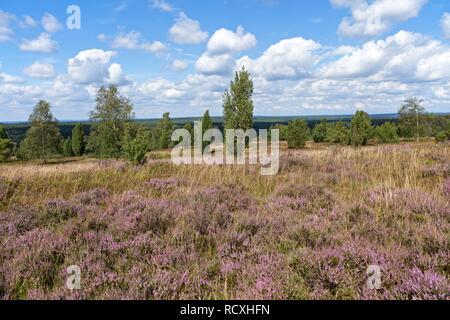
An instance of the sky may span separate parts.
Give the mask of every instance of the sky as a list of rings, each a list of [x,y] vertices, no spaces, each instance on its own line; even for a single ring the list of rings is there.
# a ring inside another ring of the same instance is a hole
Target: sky
[[[350,114],[360,109],[375,114],[396,112],[407,97],[416,96],[423,99],[426,109],[431,112],[450,112],[450,2],[446,0],[159,0],[101,0],[95,1],[73,0],[42,0],[14,1],[0,0],[0,122],[27,120],[35,104],[42,99],[50,101],[55,116],[60,120],[84,120],[95,106],[95,93],[101,85],[117,84],[122,94],[130,98],[134,105],[137,118],[156,118],[169,111],[172,117],[200,116],[208,109],[213,116],[222,116],[222,97],[236,71],[245,67],[251,73],[255,89],[254,96],[255,116],[292,116]]]

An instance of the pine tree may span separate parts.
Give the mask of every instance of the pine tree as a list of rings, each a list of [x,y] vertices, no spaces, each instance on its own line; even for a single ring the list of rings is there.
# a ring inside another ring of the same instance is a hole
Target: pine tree
[[[73,152],[73,155],[79,157],[83,155],[85,151],[84,131],[83,128],[82,123],[81,125],[80,123],[76,125],[72,131],[72,137],[71,141],[72,145],[71,147]]]
[[[3,126],[0,126],[0,162],[6,162],[9,158],[11,156],[14,145],[11,140],[8,136],[6,130]]]
[[[371,136],[373,128],[370,117],[366,112],[362,111],[357,111],[352,119],[351,124],[350,138],[352,146],[362,146],[367,145],[368,141]]]
[[[321,143],[325,142],[327,134],[327,129],[328,125],[326,120],[324,119],[323,119],[314,127],[313,134],[313,140],[317,143]]]
[[[116,85],[111,85],[109,88],[101,87],[97,94],[95,110],[90,113],[90,120],[94,123],[92,127],[92,132],[89,138],[88,149],[93,152],[96,156],[103,157],[112,157],[119,158],[122,154],[122,145],[123,141],[125,124],[132,120],[134,116],[133,111],[133,106],[128,98],[121,96]]]
[[[126,157],[132,164],[136,165],[140,165],[145,163],[147,155],[151,150],[151,132],[147,126],[131,123],[126,126],[125,131],[123,146],[124,153]]]
[[[252,99],[254,87],[251,78],[250,73],[243,68],[240,72],[236,72],[234,81],[231,82],[230,89],[226,91],[223,97],[224,121],[224,129],[238,129],[247,130],[253,127],[253,114],[254,108]]]
[[[309,136],[309,129],[307,124],[305,120],[298,119],[293,121],[289,122],[287,130],[287,140],[289,148],[296,149],[304,148],[307,140]]]
[[[64,141],[63,148],[63,153],[64,157],[73,157],[74,155],[72,149],[72,141],[71,137],[69,137]]]
[[[60,145],[62,139],[57,125],[57,121],[51,112],[51,106],[47,101],[42,100],[38,102],[29,118],[31,125],[30,129],[27,131],[26,136],[22,143],[21,142],[20,152],[23,157],[27,159],[42,159],[45,163],[50,157],[61,154]]]
[[[170,113],[164,113],[162,119],[158,123],[154,130],[152,139],[153,141],[152,145],[154,149],[166,149],[172,146],[171,137],[175,127],[173,123],[170,118]]]
[[[205,132],[213,128],[213,122],[209,114],[209,110],[205,112],[203,117],[202,120],[202,137],[204,136]],[[205,148],[211,143],[205,142],[203,142],[203,150],[205,150]]]

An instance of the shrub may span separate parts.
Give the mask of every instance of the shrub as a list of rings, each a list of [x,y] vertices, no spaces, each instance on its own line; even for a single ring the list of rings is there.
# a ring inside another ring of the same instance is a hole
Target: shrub
[[[297,149],[304,148],[307,140],[309,136],[309,129],[307,124],[305,120],[298,119],[293,121],[289,122],[287,130],[287,140],[289,148],[293,149]]]
[[[340,144],[347,145],[350,143],[350,133],[348,127],[347,128],[343,122],[338,122],[334,124],[330,124],[327,129],[327,132],[326,141],[330,143],[336,143]]]
[[[143,164],[146,160],[147,153],[151,150],[151,134],[150,130],[143,126],[129,124],[125,130],[124,142],[123,143],[123,150],[126,157],[128,161],[135,165]]]
[[[447,135],[445,131],[439,131],[438,133],[437,131],[435,138],[436,142],[441,143],[445,142],[447,139]]]
[[[350,141],[353,146],[362,146],[367,145],[369,139],[372,133],[372,126],[370,116],[366,112],[362,111],[357,111],[351,122]]]
[[[382,143],[398,143],[399,141],[399,137],[397,132],[397,128],[395,124],[389,122],[377,127],[376,126],[375,132],[376,138]]]
[[[313,140],[317,143],[322,143],[326,141],[327,135],[327,131],[328,125],[326,120],[324,119],[325,120],[321,120],[321,122],[316,125],[313,131]]]

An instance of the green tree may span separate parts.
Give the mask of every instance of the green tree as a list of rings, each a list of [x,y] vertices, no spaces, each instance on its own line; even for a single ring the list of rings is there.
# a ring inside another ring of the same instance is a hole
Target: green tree
[[[136,165],[140,165],[145,163],[147,155],[151,150],[151,132],[149,128],[145,125],[133,124],[131,123],[126,126],[125,130],[123,147],[124,153],[126,157],[132,164]]]
[[[367,145],[368,141],[372,135],[373,129],[370,117],[366,112],[362,111],[357,111],[353,118],[351,122],[350,141],[353,146],[362,146]]]
[[[322,119],[314,128],[313,133],[313,140],[317,143],[322,143],[326,141],[328,124],[326,119]]]
[[[289,122],[287,129],[287,140],[289,148],[294,149],[304,148],[308,139],[309,135],[309,130],[306,120],[298,119],[293,121]]]
[[[350,131],[348,127],[342,122],[340,120],[340,122],[329,124],[327,130],[326,142],[331,143],[336,143],[346,145],[350,144]]]
[[[415,137],[419,143],[420,137],[424,133],[425,129],[425,109],[422,105],[424,101],[413,97],[406,100],[402,106],[399,111],[400,121],[400,126],[402,135],[408,137]]]
[[[5,162],[9,159],[12,154],[13,149],[14,145],[11,140],[8,136],[6,130],[3,126],[0,126],[0,162]]]
[[[194,129],[192,124],[191,123],[187,123],[182,127],[190,133],[191,137],[191,146],[195,145],[194,144]],[[181,139],[180,140],[181,142]]]
[[[152,144],[151,142],[152,149],[165,149],[169,148],[173,145],[171,141],[171,137],[173,132],[175,128],[174,124],[170,118],[170,113],[164,113],[162,118],[153,130],[152,135]]]
[[[75,156],[79,157],[83,155],[85,151],[85,144],[84,135],[83,124],[79,123],[73,128],[72,133],[72,137],[71,141],[72,145],[71,147],[74,155]]]
[[[72,157],[74,156],[72,148],[72,141],[71,137],[69,137],[64,141],[63,146],[63,153],[64,157]]]
[[[202,136],[204,136],[205,132],[213,128],[213,122],[210,116],[209,111],[206,111],[202,119]],[[203,150],[205,150],[205,148],[210,144],[207,142],[203,142]]]
[[[243,68],[240,72],[236,72],[234,81],[231,82],[230,89],[225,92],[223,98],[224,120],[224,129],[238,129],[247,130],[253,127],[253,112],[254,108],[252,99],[254,87],[253,86],[253,82],[251,78],[250,73]]]
[[[112,157],[119,158],[122,154],[122,148],[125,126],[129,122],[134,118],[133,110],[133,106],[128,98],[121,95],[116,85],[110,85],[109,88],[102,86],[97,93],[95,110],[90,113],[90,119],[93,123],[92,129],[87,148],[97,156],[102,157]]]
[[[437,131],[435,138],[436,142],[441,143],[445,142],[447,139],[447,135],[445,131],[439,131],[438,133]]]
[[[22,142],[20,148],[20,152],[23,157],[27,159],[42,159],[45,163],[51,156],[60,155],[61,151],[60,145],[62,140],[59,129],[57,125],[57,121],[51,112],[51,106],[47,101],[42,100],[38,102],[29,118],[31,125],[30,129],[27,131],[25,139]]]
[[[375,135],[379,142],[382,143],[397,143],[399,142],[398,129],[396,125],[392,123],[388,122],[382,125],[375,128]]]

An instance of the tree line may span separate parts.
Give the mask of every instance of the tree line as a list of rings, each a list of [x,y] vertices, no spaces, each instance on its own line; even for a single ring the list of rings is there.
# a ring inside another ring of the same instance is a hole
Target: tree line
[[[77,124],[68,138],[64,139],[60,133],[56,120],[51,111],[51,104],[44,100],[38,101],[29,118],[30,126],[23,141],[18,146],[9,139],[4,128],[0,126],[0,163],[15,157],[24,160],[40,159],[46,162],[51,158],[60,156],[69,157],[79,157],[87,154],[101,158],[126,158],[135,165],[145,162],[147,154],[151,151],[171,148],[175,145],[171,140],[172,133],[176,128],[168,113],[164,114],[155,127],[135,122],[133,103],[126,97],[121,95],[116,84],[108,87],[102,86],[97,92],[95,109],[89,115],[92,126],[90,135],[85,137],[83,124]],[[313,128],[309,128],[305,120],[298,119],[290,122],[286,125],[277,125],[271,128],[280,130],[280,138],[288,143],[289,148],[304,148],[308,139],[318,143],[336,143],[355,146],[362,146],[372,143],[397,143],[401,138],[413,138],[419,140],[423,137],[434,136],[439,143],[450,139],[450,118],[433,116],[425,112],[423,101],[410,97],[399,110],[400,120],[398,124],[388,123],[378,126],[374,126],[369,115],[363,111],[356,112],[349,125],[342,122],[330,122],[323,120]],[[250,73],[243,68],[235,74],[235,78],[231,81],[229,89],[223,94],[224,129],[238,129],[247,130],[253,127],[253,115],[254,105],[252,100],[254,88]],[[201,119],[203,133],[213,127],[213,122],[207,110]],[[194,138],[193,125],[189,123],[184,126]]]
[[[389,122],[376,126],[373,125],[369,114],[363,111],[357,111],[351,120],[350,125],[343,122],[329,122],[325,119],[321,120],[313,129],[309,128],[306,121],[300,119],[292,121],[287,125],[278,125],[274,127],[280,129],[280,135],[281,139],[288,142],[289,148],[303,148],[308,140],[312,140],[317,143],[329,143],[336,144],[351,145],[356,147],[371,144],[377,144],[398,143],[401,139],[413,139],[418,141],[422,138],[429,137],[434,137],[437,142],[444,142],[450,139],[450,116],[435,116],[427,113],[423,105],[423,101],[413,97],[406,100],[399,110],[399,120],[398,124]]]

